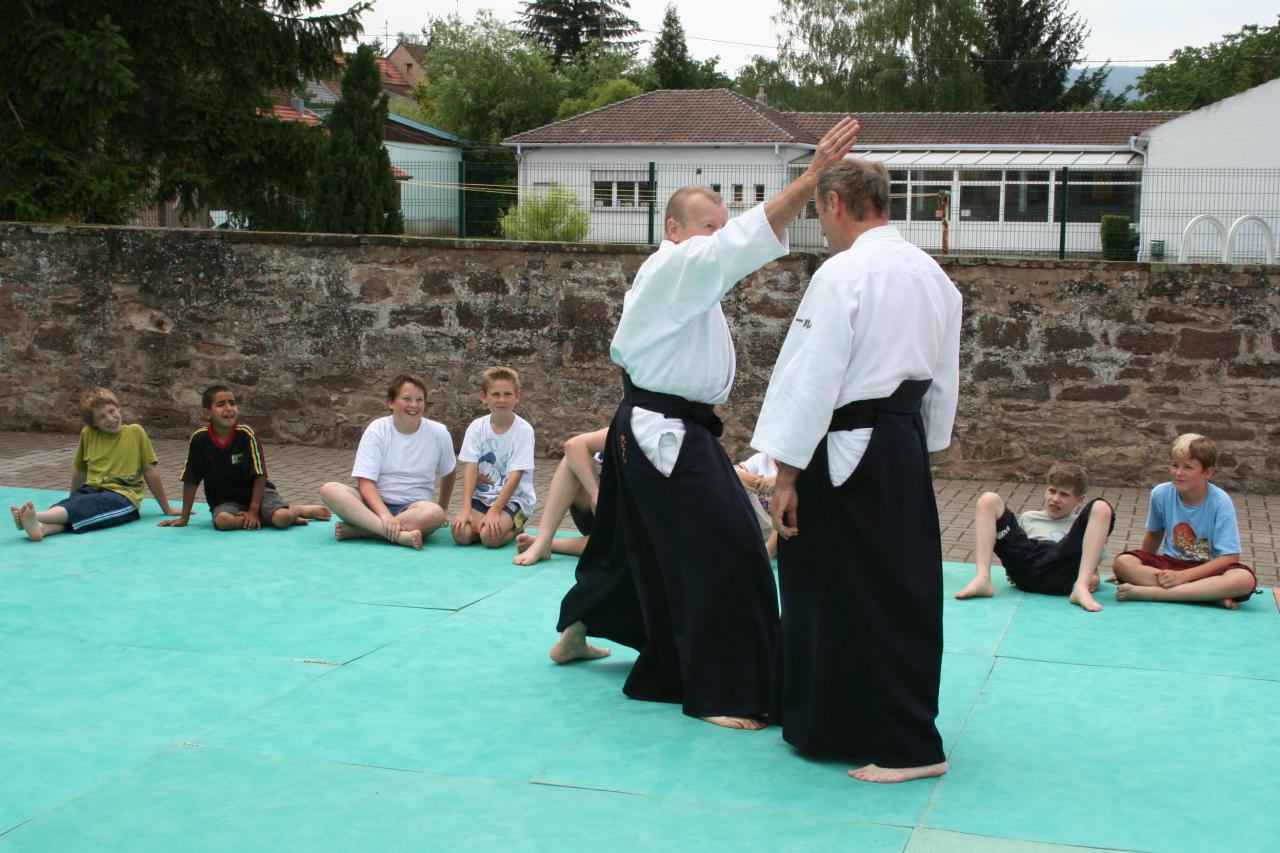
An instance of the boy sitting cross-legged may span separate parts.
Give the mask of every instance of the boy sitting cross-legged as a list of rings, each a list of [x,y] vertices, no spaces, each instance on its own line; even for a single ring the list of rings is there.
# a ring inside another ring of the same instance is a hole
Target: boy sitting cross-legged
[[[955,597],[959,599],[990,597],[995,593],[990,574],[993,555],[999,557],[1010,581],[1023,591],[1054,595],[1068,595],[1071,603],[1093,613],[1102,609],[1093,596],[1099,583],[1098,564],[1103,557],[1106,538],[1114,528],[1113,508],[1104,500],[1097,497],[1081,507],[1088,484],[1084,470],[1078,465],[1058,462],[1048,470],[1043,510],[1029,510],[1017,520],[997,492],[985,492],[978,500],[975,512],[976,575]]]
[[[1216,602],[1232,610],[1255,593],[1256,577],[1252,569],[1240,562],[1241,542],[1233,503],[1227,493],[1210,482],[1215,472],[1218,448],[1211,439],[1190,432],[1177,438],[1171,448],[1171,480],[1152,489],[1147,529],[1140,549],[1127,551],[1114,558],[1113,570],[1119,583],[1116,592],[1117,600]],[[1163,554],[1156,553],[1163,543]]]
[[[491,548],[502,547],[522,530],[537,501],[532,484],[535,436],[532,426],[513,411],[520,399],[518,374],[509,367],[491,367],[482,373],[480,399],[491,414],[477,419],[468,426],[458,458],[464,464],[461,506],[451,525],[453,538],[460,545],[471,545],[478,541]]]
[[[392,414],[372,420],[361,437],[352,474],[358,486],[335,482],[324,483],[320,492],[323,502],[343,520],[334,526],[336,539],[383,538],[393,543],[421,549],[425,537],[443,525],[454,486],[456,464],[451,436],[444,425],[426,418],[427,392],[424,380],[413,374],[400,374],[387,387],[387,405]]]
[[[332,513],[321,505],[290,505],[284,501],[266,475],[265,460],[261,445],[252,427],[238,420],[238,405],[234,392],[222,385],[214,385],[204,391],[202,397],[202,414],[208,425],[192,434],[181,478],[184,484],[181,517],[160,522],[160,526],[182,527],[188,525],[198,485],[203,481],[207,504],[213,517],[214,527],[219,530],[258,530],[265,524],[282,529],[298,524],[306,524],[308,519],[328,520]]]
[[[71,495],[46,510],[37,511],[31,501],[11,508],[15,523],[33,542],[63,532],[84,533],[138,520],[144,481],[165,515],[176,515],[167,499],[151,442],[141,424],[124,424],[117,397],[108,389],[97,387],[85,391],[79,402],[80,414],[86,425],[82,428],[73,460]]]

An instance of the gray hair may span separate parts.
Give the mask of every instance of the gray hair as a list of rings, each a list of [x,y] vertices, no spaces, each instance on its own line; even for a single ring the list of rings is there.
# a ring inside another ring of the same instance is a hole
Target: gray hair
[[[890,179],[888,171],[883,163],[857,159],[846,159],[822,173],[818,180],[818,196],[824,206],[829,192],[834,191],[857,220],[888,215],[890,200]]]

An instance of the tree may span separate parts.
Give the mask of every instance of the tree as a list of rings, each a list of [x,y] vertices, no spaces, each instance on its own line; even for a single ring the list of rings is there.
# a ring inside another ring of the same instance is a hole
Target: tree
[[[1137,90],[1144,97],[1139,106],[1146,109],[1175,110],[1193,110],[1253,87],[1280,76],[1280,25],[1265,27],[1250,24],[1202,48],[1186,47],[1173,52],[1171,62],[1152,66],[1137,81]]]
[[[978,47],[976,62],[982,77],[987,108],[999,111],[1053,111],[1092,103],[1104,88],[1108,72],[1107,66],[1079,75],[1071,87],[1066,86],[1069,70],[1076,63],[1089,31],[1080,15],[1067,11],[1066,0],[981,0],[984,28]]]
[[[669,3],[666,8],[660,31],[652,50],[651,66],[658,89],[694,89],[695,63],[688,51],[685,33],[674,5]]]
[[[188,211],[205,202],[262,221],[282,212],[281,202],[301,191],[319,137],[316,129],[276,121],[270,117],[269,88],[293,89],[304,78],[331,75],[342,40],[360,33],[359,15],[370,6],[362,3],[336,15],[306,17],[322,0],[174,0],[161,4],[116,0],[26,0],[8,4],[0,37],[0,159],[0,218],[116,223],[126,221],[141,204],[178,199]]]
[[[595,85],[581,98],[568,98],[561,103],[557,111],[556,120],[562,120],[621,101],[640,95],[644,91],[637,85],[624,77],[615,79]]]
[[[506,239],[572,242],[580,241],[586,236],[589,225],[589,214],[575,193],[554,181],[545,192],[528,194],[517,206],[511,207],[500,219],[501,232]]]
[[[806,109],[945,110],[973,110],[982,108],[982,80],[972,65],[973,46],[981,33],[981,19],[973,0],[781,0],[779,13],[772,19],[781,29],[779,40],[783,70],[797,77]]]
[[[399,208],[399,193],[383,138],[388,109],[373,51],[368,45],[362,45],[350,59],[342,79],[342,95],[325,122],[328,138],[317,172],[315,195],[310,226],[313,231],[343,233],[400,234],[403,229],[403,218]]]
[[[554,74],[550,55],[544,49],[521,38],[514,29],[503,24],[486,11],[480,11],[469,25],[456,15],[433,20],[425,31],[428,48],[422,67],[428,82],[418,97],[431,124],[476,142],[498,143],[505,137],[551,122],[563,97],[564,82]]]
[[[593,41],[630,54],[636,45],[626,39],[639,31],[639,25],[621,10],[630,8],[629,0],[527,0],[520,15],[524,34],[547,49],[557,65],[572,61]]]
[[[798,87],[795,81],[784,72],[779,61],[759,55],[751,56],[748,64],[739,69],[731,85],[734,91],[746,97],[754,99],[763,88],[769,105],[780,110],[800,109],[797,105],[805,99],[797,97]]]

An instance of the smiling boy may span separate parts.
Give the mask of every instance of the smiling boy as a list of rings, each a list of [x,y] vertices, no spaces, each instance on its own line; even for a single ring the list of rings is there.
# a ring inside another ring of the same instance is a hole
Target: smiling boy
[[[1112,567],[1119,582],[1116,594],[1118,600],[1217,602],[1232,610],[1255,593],[1256,576],[1250,567],[1240,562],[1241,545],[1234,505],[1226,492],[1209,481],[1215,475],[1218,450],[1213,440],[1190,432],[1177,438],[1171,447],[1170,480],[1152,489],[1147,529],[1140,549],[1127,551],[1117,556]]]
[[[491,548],[503,546],[522,530],[537,501],[533,485],[535,433],[531,425],[513,411],[520,400],[519,375],[508,367],[491,367],[482,372],[480,400],[491,414],[477,419],[468,426],[458,458],[463,465],[463,483],[460,508],[451,525],[453,539],[460,545],[471,545],[478,541]]]
[[[258,530],[265,524],[282,529],[298,524],[306,524],[308,519],[327,520],[332,516],[327,508],[317,505],[289,506],[267,478],[264,453],[253,427],[240,421],[236,394],[224,385],[213,385],[202,393],[202,414],[208,425],[192,434],[181,478],[184,484],[181,518],[162,521],[159,526],[184,527],[189,522],[197,489],[202,481],[215,528],[219,530]]]
[[[1081,508],[1088,483],[1084,469],[1071,463],[1056,463],[1048,472],[1042,510],[1029,510],[1016,519],[998,493],[986,492],[978,499],[975,511],[975,576],[955,597],[961,600],[995,595],[990,573],[993,556],[999,557],[1012,584],[1025,591],[1053,595],[1068,595],[1070,602],[1092,613],[1103,609],[1092,596],[1098,585],[1098,562],[1103,558],[1106,539],[1115,526],[1111,505],[1097,497]]]
[[[139,519],[144,481],[165,515],[176,515],[167,499],[160,474],[155,467],[158,461],[149,438],[140,424],[124,424],[117,397],[108,389],[95,387],[84,392],[79,401],[79,411],[84,422],[74,456],[71,495],[46,510],[37,511],[29,500],[22,507],[11,506],[15,525],[33,541],[41,541],[44,537],[64,532],[83,533],[114,526]]]

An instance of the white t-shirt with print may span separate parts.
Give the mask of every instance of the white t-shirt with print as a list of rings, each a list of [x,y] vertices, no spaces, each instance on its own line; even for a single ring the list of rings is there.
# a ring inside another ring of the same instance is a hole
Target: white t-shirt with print
[[[450,474],[456,466],[451,436],[444,424],[421,417],[419,428],[413,433],[405,435],[395,429],[391,415],[372,421],[362,434],[351,476],[373,480],[384,503],[402,505],[422,500],[435,501],[436,479]]]
[[[458,459],[462,462],[472,462],[478,465],[479,473],[490,483],[478,483],[472,496],[490,507],[498,496],[511,473],[515,471],[525,472],[511,499],[525,512],[526,516],[531,515],[536,504],[536,497],[533,484],[535,433],[531,425],[517,414],[509,430],[499,435],[493,432],[490,415],[486,415],[472,422],[467,428]]]

